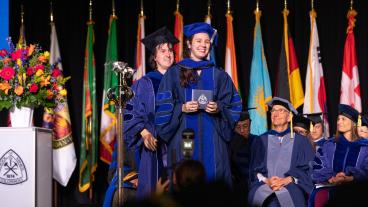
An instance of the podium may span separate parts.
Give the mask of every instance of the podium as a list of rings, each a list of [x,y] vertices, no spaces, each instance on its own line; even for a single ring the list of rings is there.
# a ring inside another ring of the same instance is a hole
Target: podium
[[[47,129],[34,127],[24,128],[0,127],[0,200],[1,206],[24,207],[52,207],[52,131]]]

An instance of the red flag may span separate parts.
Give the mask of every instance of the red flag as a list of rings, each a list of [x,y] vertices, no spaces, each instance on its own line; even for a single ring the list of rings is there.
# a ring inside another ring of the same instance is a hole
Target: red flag
[[[178,7],[174,14],[175,18],[174,32],[174,36],[179,40],[179,43],[174,45],[175,58],[176,62],[178,62],[182,59],[183,47],[183,17],[179,10],[179,8]]]
[[[358,70],[357,59],[355,44],[355,38],[353,29],[355,25],[355,21],[356,21],[355,17],[358,13],[354,10],[350,10],[347,15],[348,21],[347,35],[344,48],[343,67],[342,73],[341,86],[340,103],[349,105],[356,109],[357,111],[361,112],[362,108],[361,101],[360,87]]]
[[[287,18],[289,11],[285,8],[283,12],[284,20],[284,32],[282,41],[282,45],[280,57],[279,68],[276,89],[276,96],[289,100],[296,109],[303,104],[304,100],[304,94],[301,81],[300,72],[294,47],[293,41],[289,32]]]

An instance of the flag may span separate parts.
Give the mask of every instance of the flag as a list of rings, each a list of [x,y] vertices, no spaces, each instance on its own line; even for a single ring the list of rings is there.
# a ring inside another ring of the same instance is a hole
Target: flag
[[[362,110],[360,88],[359,77],[356,52],[355,45],[355,40],[353,28],[354,28],[356,19],[354,18],[358,13],[354,10],[350,10],[347,15],[348,21],[347,35],[344,48],[344,52],[342,73],[341,86],[340,103],[349,105],[356,109],[357,111],[361,112]]]
[[[316,21],[316,13],[313,9],[310,13],[310,22],[311,26],[310,41],[307,70],[305,84],[305,94],[303,110],[303,114],[309,114],[322,112],[324,127],[325,137],[329,137],[329,125],[327,117],[327,102],[323,71],[323,68],[321,62],[320,50],[318,33]]]
[[[249,110],[250,119],[252,120],[251,129],[251,133],[257,135],[262,134],[268,130],[267,121],[267,107],[266,103],[272,99],[272,94],[270,80],[267,65],[266,59],[264,53],[260,22],[261,12],[256,10],[255,13],[255,24],[254,33],[253,52],[253,56],[251,65],[249,94],[248,103],[248,107],[256,107],[256,110]]]
[[[84,73],[83,97],[82,116],[82,125],[81,140],[80,157],[79,164],[80,168],[79,187],[79,192],[84,192],[90,188],[92,183],[94,179],[94,173],[97,167],[97,146],[98,142],[97,133],[97,120],[96,99],[95,76],[95,61],[93,51],[94,36],[93,21],[89,20],[87,26],[88,24],[85,54]]]
[[[58,181],[61,185],[66,186],[75,168],[77,160],[72,135],[71,122],[70,118],[68,105],[66,97],[63,103],[59,103],[54,109],[45,108],[43,119],[43,127],[48,128],[53,130],[53,178]],[[55,25],[54,22],[51,22],[51,29],[50,52],[50,64],[56,66],[60,71],[64,70],[62,68],[61,59],[58,42]],[[59,88],[60,91],[64,88]]]
[[[215,50],[214,40],[215,39],[211,38],[211,49],[210,53],[207,58],[209,60],[211,60],[216,66]],[[205,21],[206,23],[211,25],[211,15],[209,14],[205,16]],[[216,34],[214,34],[213,36],[214,38]]]
[[[145,20],[145,16],[141,14],[140,14],[138,18],[138,22],[137,37],[136,49],[135,64],[136,72],[134,75],[134,81],[137,80],[138,80],[145,75],[146,71],[145,65],[145,48],[142,42],[141,41],[145,36],[145,24],[144,26]]]
[[[236,56],[234,40],[233,29],[233,23],[232,25],[233,18],[230,12],[229,11],[226,15],[227,27],[227,35],[226,46],[225,65],[225,70],[230,76],[237,90],[239,91],[239,86],[238,82],[237,71]]]
[[[289,32],[287,18],[289,11],[285,8],[283,12],[284,24],[284,28],[282,42],[280,58],[279,67],[277,78],[276,91],[276,96],[289,100],[296,109],[303,104],[304,100],[304,94],[302,86],[301,78],[293,41]]]
[[[174,36],[179,40],[179,43],[175,44],[174,47],[175,57],[175,61],[178,62],[182,59],[183,51],[183,17],[179,10],[180,9],[177,9],[174,14],[175,18],[174,32]]]
[[[108,89],[118,85],[118,79],[116,74],[112,69],[112,63],[118,60],[117,37],[116,22],[118,18],[114,15],[110,15],[110,25],[108,33],[108,37],[106,53],[105,62],[104,81],[104,85],[102,103],[101,121],[100,130],[100,144],[101,142],[100,151],[100,159],[109,165],[111,163],[113,150],[116,139],[116,129],[117,119],[115,113],[115,104],[109,101],[107,97],[107,93]]]

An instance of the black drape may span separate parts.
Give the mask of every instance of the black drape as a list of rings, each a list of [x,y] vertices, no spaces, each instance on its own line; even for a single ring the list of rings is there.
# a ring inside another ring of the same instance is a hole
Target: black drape
[[[74,140],[78,156],[80,141],[83,73],[84,53],[86,38],[86,23],[88,19],[88,0],[53,0],[53,7],[63,66],[65,75],[72,78],[67,85]],[[317,12],[317,20],[327,94],[331,132],[335,131],[336,116],[339,97],[343,50],[346,34],[347,21],[346,16],[349,6],[349,0],[315,0],[315,8]],[[249,84],[249,76],[252,53],[255,0],[232,0],[233,21],[238,69],[238,75],[243,97],[243,101],[246,106]],[[42,0],[10,0],[10,34],[14,41],[18,41],[20,22],[20,3],[24,4],[26,35],[27,43],[38,43],[48,51],[50,42],[50,28],[49,21],[50,1]],[[275,84],[276,75],[281,45],[281,39],[283,22],[281,13],[284,5],[284,0],[260,0],[262,29],[265,52],[272,84]],[[309,18],[310,0],[288,0],[288,7],[290,11],[288,20],[291,34],[294,39],[297,56],[299,63],[303,85],[307,66],[310,29]],[[137,20],[140,0],[115,0],[118,19],[118,37],[119,59],[127,62],[133,67],[136,38]],[[103,67],[106,47],[109,16],[111,12],[111,0],[93,0],[93,19],[95,23],[95,41],[94,50],[96,59],[97,79],[97,100],[99,100],[99,114],[101,109],[101,96],[103,85]],[[356,0],[354,6],[358,13],[355,30],[363,109],[367,110],[368,64],[368,1]],[[86,196],[77,192],[78,171],[77,167],[69,184],[66,188],[59,188],[60,206],[72,206],[92,204],[100,205],[106,186],[106,174],[107,166],[100,162],[94,187],[95,199],[89,202]],[[173,15],[176,5],[176,0],[144,0],[144,6],[146,17],[146,35],[165,25],[173,31],[174,19]],[[217,64],[224,66],[224,55],[226,40],[226,0],[212,0],[212,24],[219,30],[219,41],[216,50]],[[186,24],[203,20],[207,10],[207,0],[182,0],[180,8]],[[6,124],[6,112],[2,111],[0,117],[1,127]],[[40,126],[42,110],[37,110],[36,126]]]

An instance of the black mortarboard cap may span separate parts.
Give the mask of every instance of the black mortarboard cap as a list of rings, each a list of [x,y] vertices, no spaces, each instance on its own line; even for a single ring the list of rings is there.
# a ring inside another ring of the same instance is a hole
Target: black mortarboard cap
[[[294,127],[297,126],[302,128],[308,131],[310,131],[310,120],[302,115],[295,115],[297,116],[293,116],[293,125]]]
[[[356,123],[358,122],[359,112],[357,110],[350,106],[345,104],[339,104],[339,113],[337,114],[342,115],[350,119],[354,122]]]
[[[284,107],[291,112],[296,115],[297,114],[299,113],[296,110],[288,100],[278,97],[273,97],[273,99],[271,101],[267,102],[267,105],[271,108],[275,105],[280,105]]]
[[[147,36],[143,39],[141,41],[145,46],[148,50],[152,51],[150,52],[154,51],[158,44],[159,45],[165,43],[170,43],[173,45],[179,42],[179,40],[165,27],[163,27],[159,29]]]
[[[249,109],[250,110],[256,109],[256,107],[249,107],[251,108],[247,108],[243,109],[243,110],[240,114],[239,122],[240,121],[242,121],[250,119],[249,113]]]
[[[315,113],[305,114],[303,114],[307,116],[307,117],[312,123],[314,125],[318,123],[322,123],[323,122],[322,115],[324,113],[320,112],[319,113]]]

